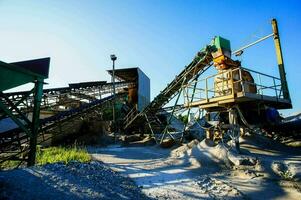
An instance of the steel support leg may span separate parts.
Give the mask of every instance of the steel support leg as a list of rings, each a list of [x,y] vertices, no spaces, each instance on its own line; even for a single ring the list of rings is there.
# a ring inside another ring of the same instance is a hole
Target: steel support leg
[[[40,110],[40,106],[43,93],[43,81],[41,80],[39,80],[35,82],[34,93],[34,104],[32,121],[31,128],[30,143],[30,147],[28,161],[28,166],[32,166],[35,164],[36,154],[37,138],[39,127]]]
[[[194,88],[193,86],[193,91],[190,103],[192,103],[194,99],[196,87],[198,82],[198,79],[200,75],[199,73],[195,78],[194,81],[195,79]],[[188,122],[184,125],[183,132],[181,138],[181,142],[183,141],[184,137],[184,133],[187,126]],[[191,109],[189,105],[188,111],[188,115],[187,113],[188,119],[190,114]]]
[[[238,122],[238,116],[236,110],[236,109],[231,108],[229,111],[229,123],[232,127],[232,134],[231,138],[233,143],[234,143],[235,149],[239,154],[240,151],[240,146],[239,142],[240,132],[240,128]]]
[[[172,111],[167,121],[167,124],[163,132],[163,134],[161,138],[160,143],[161,144],[165,138],[166,133],[168,133],[168,128],[170,124],[171,120],[176,108],[176,104],[177,105],[183,89],[183,84],[185,83],[186,77],[185,77],[181,85],[181,89],[180,90],[177,98]],[[170,136],[172,137],[171,134]]]

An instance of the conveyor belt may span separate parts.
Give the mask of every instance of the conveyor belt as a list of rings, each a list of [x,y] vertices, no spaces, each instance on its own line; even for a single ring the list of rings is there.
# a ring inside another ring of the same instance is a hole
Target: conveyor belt
[[[112,103],[110,102],[114,99],[113,95],[101,99],[95,100],[89,103],[86,103],[77,108],[72,109],[65,111],[60,112],[52,116],[40,120],[40,129],[38,137],[40,138],[39,143],[44,142],[42,134],[48,131],[48,129],[52,129],[64,122],[72,119],[85,113],[89,113],[92,110],[98,109],[102,107],[103,108],[107,106],[107,103]],[[19,127],[14,129],[0,133],[0,162],[14,158],[17,159],[22,154],[26,154],[28,149],[23,147],[28,146],[28,137]],[[116,94],[116,98],[122,97],[122,94]],[[51,138],[48,137],[47,140]]]
[[[65,106],[70,107],[67,105],[73,104],[80,103],[80,100],[85,100],[85,102],[92,102],[97,99],[98,99],[102,96],[113,92],[112,91],[113,83],[108,83],[104,81],[96,81],[94,82],[89,82],[77,83],[69,84],[69,87],[54,88],[48,89],[43,90],[42,100],[40,108],[42,110],[46,110],[57,111],[58,106]],[[32,112],[33,104],[33,95],[28,95],[30,91],[20,91],[18,92],[4,93],[6,97],[10,99],[10,101],[18,105],[18,108],[24,113],[28,113]],[[133,82],[123,81],[121,82],[116,82],[115,86],[117,92],[122,92],[124,88],[126,88],[136,83]],[[2,111],[0,111],[0,120],[6,116],[2,116]],[[3,102],[6,106],[11,107],[7,102]]]
[[[212,45],[209,45],[200,51],[199,51],[191,63],[187,66],[184,69],[179,75],[177,75],[175,79],[170,82],[164,90],[157,95],[154,99],[144,110],[139,113],[134,111],[129,113],[125,119],[124,128],[125,129],[131,128],[138,124],[137,121],[145,120],[145,115],[153,115],[174,97],[178,94],[180,90],[182,85],[187,84],[191,80],[197,75],[201,74],[209,68],[212,61],[212,57],[211,52],[214,50]]]

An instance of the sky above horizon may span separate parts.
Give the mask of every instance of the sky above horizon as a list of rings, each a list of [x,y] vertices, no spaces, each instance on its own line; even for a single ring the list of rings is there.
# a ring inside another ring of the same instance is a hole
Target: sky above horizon
[[[0,0],[0,16],[1,30],[0,45],[0,60],[6,62],[13,62],[44,57],[51,57],[50,73],[45,88],[62,87],[69,83],[76,82],[104,80],[110,81],[110,76],[105,72],[113,66],[109,55],[115,53],[118,58],[116,62],[116,68],[140,67],[151,80],[151,98],[155,97],[192,59],[197,52],[210,42],[214,36],[219,35],[230,40],[233,50],[256,40],[261,37],[271,33],[270,20],[275,17],[278,21],[288,82],[294,109],[285,112],[288,114],[301,111],[301,96],[300,87],[301,69],[300,64],[301,28],[301,1],[296,0],[278,1],[273,0],[257,1],[234,0],[230,1],[189,0],[185,1],[177,0],[125,0],[73,1],[69,0],[59,1],[31,0],[27,1],[15,0]],[[245,51],[241,58],[242,65],[248,68],[279,77],[278,72],[273,40],[269,39]]]

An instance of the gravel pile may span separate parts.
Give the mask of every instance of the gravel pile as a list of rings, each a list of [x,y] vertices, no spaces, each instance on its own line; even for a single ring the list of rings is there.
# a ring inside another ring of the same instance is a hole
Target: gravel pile
[[[237,189],[233,186],[230,185],[225,182],[208,176],[204,176],[199,178],[198,184],[201,188],[200,190],[201,192],[209,194],[209,198],[210,197],[213,199],[221,199],[225,200],[230,199],[244,199],[244,195]]]
[[[0,172],[0,199],[16,199],[20,200],[25,199],[96,199],[151,199],[144,195],[131,179],[123,176],[119,173],[113,171],[101,162],[95,161],[88,163],[72,162],[66,165],[62,163],[50,164],[46,165]]]

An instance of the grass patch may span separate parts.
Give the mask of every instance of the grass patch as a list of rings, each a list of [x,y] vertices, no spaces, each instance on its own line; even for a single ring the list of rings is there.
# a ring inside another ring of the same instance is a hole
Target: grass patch
[[[3,162],[0,164],[0,170],[4,170],[13,169],[17,167],[18,165],[19,167],[20,161],[8,160]]]
[[[66,164],[71,161],[87,162],[91,161],[91,157],[88,153],[86,149],[82,148],[79,148],[75,146],[71,147],[62,147],[58,146],[60,147],[51,147],[43,149],[37,149],[36,163],[37,165],[41,165],[59,162],[63,162]]]
[[[91,161],[91,156],[90,156],[85,148],[80,148],[75,145],[74,145],[70,147],[61,147],[63,146],[55,147],[43,148],[37,147],[36,160],[36,165],[41,165],[59,162],[62,162],[66,164],[70,162],[70,161],[87,162]],[[0,170],[4,170],[13,169],[19,166],[20,165],[20,161],[9,160],[1,163],[0,164]],[[23,165],[27,163],[23,163],[22,167]]]
[[[292,180],[294,176],[293,175],[289,170],[285,170],[287,171],[280,172],[280,176],[285,180]]]

